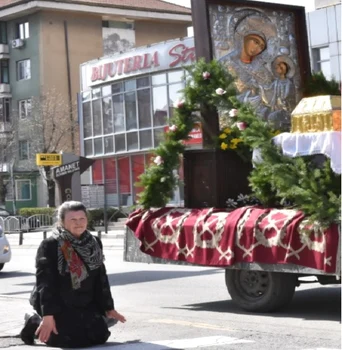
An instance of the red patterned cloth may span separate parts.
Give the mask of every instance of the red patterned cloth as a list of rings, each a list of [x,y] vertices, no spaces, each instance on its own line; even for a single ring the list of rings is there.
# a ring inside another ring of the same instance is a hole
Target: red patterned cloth
[[[308,228],[306,218],[300,211],[285,209],[264,209],[253,207],[243,207],[230,212],[213,208],[203,209],[194,209],[165,207],[165,208],[135,211],[129,217],[126,224],[141,242],[141,251],[152,256],[166,259],[186,261],[190,263],[208,266],[229,266],[239,262],[251,262],[273,264],[294,264],[319,270],[332,274],[340,274],[340,242],[338,225],[333,225],[324,232],[316,232],[304,233],[304,228]]]

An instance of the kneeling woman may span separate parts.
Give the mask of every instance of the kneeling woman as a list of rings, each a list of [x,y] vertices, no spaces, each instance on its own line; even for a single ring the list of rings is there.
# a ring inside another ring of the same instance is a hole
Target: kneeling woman
[[[105,267],[101,241],[92,235],[87,229],[87,214],[85,206],[81,202],[70,201],[62,204],[58,210],[58,226],[53,232],[52,236],[42,241],[38,249],[36,259],[36,284],[34,292],[31,297],[31,303],[38,314],[28,315],[20,337],[27,344],[33,345],[35,335],[43,342],[52,347],[84,347],[102,344],[106,342],[110,334],[108,327],[108,320],[126,322],[126,318],[114,309],[114,304]]]

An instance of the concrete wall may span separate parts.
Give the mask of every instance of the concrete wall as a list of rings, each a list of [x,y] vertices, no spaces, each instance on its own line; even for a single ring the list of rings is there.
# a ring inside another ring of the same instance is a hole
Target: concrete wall
[[[67,12],[41,12],[41,19],[40,62],[41,60],[40,75],[40,82],[44,90],[49,90],[54,89],[62,94],[62,98],[69,102],[68,87],[67,57],[64,22],[67,26],[67,32],[69,52],[72,104],[76,107],[77,94],[80,90],[80,81],[79,66],[83,62],[102,56],[103,52],[102,35],[102,20],[99,16],[65,13]],[[71,133],[66,137],[63,152],[71,152]],[[76,145],[75,153],[79,152],[79,137],[77,132],[74,138]],[[74,119],[77,120],[77,114],[74,112]]]
[[[335,5],[307,13],[307,21],[309,44],[310,50],[323,47],[329,47],[331,71],[332,76],[334,76],[336,80],[341,80],[341,5]],[[314,67],[313,61],[311,66]]]
[[[156,43],[167,40],[174,39],[187,36],[187,27],[192,24],[184,23],[171,23],[165,22],[141,21],[136,21],[135,24],[136,37],[135,35],[136,43],[136,47],[143,46],[149,44]]]

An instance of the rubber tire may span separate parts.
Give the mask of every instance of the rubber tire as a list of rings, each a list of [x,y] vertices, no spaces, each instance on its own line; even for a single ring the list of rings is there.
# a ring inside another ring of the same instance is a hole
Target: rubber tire
[[[239,285],[241,270],[230,269],[226,269],[225,276],[226,285],[229,293],[233,301],[241,308],[247,311],[258,312],[262,313],[275,311],[285,306],[290,303],[293,297],[297,283],[297,276],[294,274],[259,271],[253,271],[253,273],[268,274],[269,283],[265,292],[262,296],[253,298],[246,293],[244,294]]]
[[[0,266],[0,272],[2,270],[5,264],[3,263],[1,263]]]

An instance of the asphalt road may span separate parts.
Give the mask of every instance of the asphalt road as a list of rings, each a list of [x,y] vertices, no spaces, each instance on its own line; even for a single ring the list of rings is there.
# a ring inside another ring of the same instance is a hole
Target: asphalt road
[[[112,348],[116,350],[158,350],[169,349],[248,350],[262,349],[269,350],[334,350],[341,349],[341,291],[340,286],[305,285],[298,288],[292,303],[285,311],[263,315],[243,312],[231,301],[224,284],[224,272],[220,269],[183,266],[130,263],[123,262],[123,239],[105,238],[104,243],[107,269],[117,310],[127,317],[128,322],[111,328],[112,334],[105,348]],[[13,259],[0,274],[0,302],[2,316],[0,320],[0,348],[23,349],[35,349],[24,345],[15,337],[20,331],[24,314],[29,309],[28,298],[34,282],[34,258],[39,238],[24,241],[24,245],[19,247],[12,236]],[[43,348],[38,345],[37,349]]]

